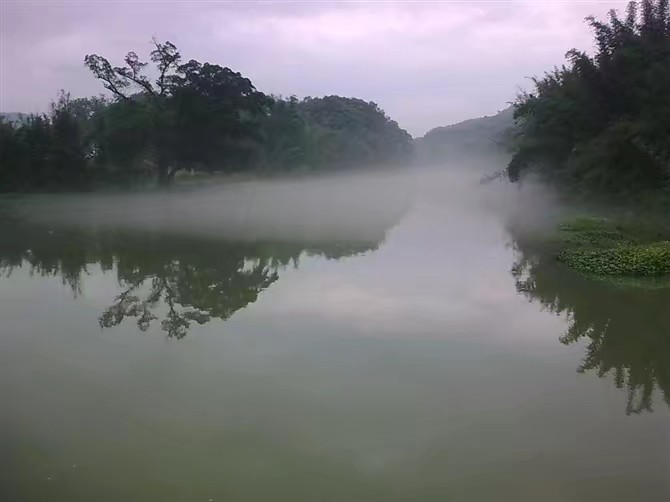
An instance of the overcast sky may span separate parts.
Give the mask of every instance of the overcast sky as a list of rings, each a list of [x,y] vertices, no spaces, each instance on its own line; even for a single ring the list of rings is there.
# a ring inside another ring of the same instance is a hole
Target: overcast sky
[[[250,78],[258,89],[268,93],[299,96],[336,94],[373,100],[413,135],[420,135],[433,127],[497,112],[513,99],[518,89],[528,85],[527,77],[540,74],[561,61],[569,48],[592,49],[591,34],[582,19],[589,14],[604,17],[610,8],[624,9],[626,2],[608,1],[543,0],[525,1],[490,0],[407,2],[354,2],[284,1],[259,2],[219,1],[135,1],[0,0],[0,111],[43,112],[61,87],[76,96],[98,94],[102,89],[83,66],[84,54],[95,53],[108,57],[113,64],[122,62],[123,55],[132,49],[144,58],[150,53],[152,36],[175,43],[185,59],[197,59],[230,67]]]

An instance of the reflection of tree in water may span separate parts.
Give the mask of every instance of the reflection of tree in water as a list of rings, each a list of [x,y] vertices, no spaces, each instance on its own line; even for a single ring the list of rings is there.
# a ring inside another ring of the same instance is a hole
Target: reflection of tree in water
[[[559,341],[566,345],[584,340],[587,345],[585,358],[578,368],[579,372],[594,371],[601,377],[611,374],[617,387],[627,389],[627,414],[652,411],[652,401],[655,390],[659,389],[670,406],[670,289],[647,289],[639,287],[626,287],[602,281],[590,280],[577,275],[556,263],[551,254],[533,248],[532,244],[517,239],[515,243],[518,258],[512,269],[518,291],[532,300],[538,301],[552,313],[568,315],[569,328]]]
[[[163,329],[169,337],[182,338],[187,334],[192,322],[203,324],[214,318],[227,319],[235,312],[256,301],[258,294],[277,280],[279,270],[291,264],[297,265],[302,254],[339,258],[377,248],[378,243],[318,243],[314,244],[281,242],[224,242],[172,236],[111,231],[84,232],[71,229],[48,230],[42,227],[12,225],[1,232],[11,238],[0,241],[0,270],[9,275],[14,268],[29,265],[31,273],[43,276],[58,276],[77,294],[81,293],[81,281],[89,265],[97,264],[105,271],[115,270],[119,284],[123,290],[98,319],[102,327],[116,326],[127,318],[135,318],[139,330],[146,331],[159,317]]]

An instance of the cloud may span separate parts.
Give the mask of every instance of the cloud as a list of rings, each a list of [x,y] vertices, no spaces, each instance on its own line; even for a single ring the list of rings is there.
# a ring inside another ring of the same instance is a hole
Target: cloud
[[[148,54],[152,35],[175,42],[185,58],[207,60],[231,67],[249,76],[262,91],[278,94],[315,95],[340,94],[374,100],[412,134],[420,134],[435,126],[496,112],[515,96],[518,87],[527,85],[526,77],[536,75],[562,62],[564,53],[572,47],[590,48],[592,39],[583,18],[592,13],[602,17],[610,7],[623,9],[625,2],[546,1],[344,2],[141,2],[25,1],[3,0],[0,18],[0,68],[1,72],[0,109],[8,111],[43,111],[58,89],[65,88],[77,95],[99,93],[101,88],[82,67],[83,55],[94,52],[119,61],[128,50]]]

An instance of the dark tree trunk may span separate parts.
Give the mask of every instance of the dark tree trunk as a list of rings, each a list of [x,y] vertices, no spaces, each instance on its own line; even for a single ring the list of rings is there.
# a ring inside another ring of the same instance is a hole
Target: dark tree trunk
[[[177,165],[171,164],[165,160],[161,159],[158,165],[158,184],[161,186],[170,186],[174,180],[176,174],[179,169]]]

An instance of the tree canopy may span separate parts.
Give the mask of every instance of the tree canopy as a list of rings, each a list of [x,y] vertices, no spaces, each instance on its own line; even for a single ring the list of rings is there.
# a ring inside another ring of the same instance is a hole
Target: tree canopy
[[[48,114],[32,116],[20,122],[0,122],[0,191],[40,190],[55,187],[82,187],[99,180],[116,181],[152,175],[162,184],[170,183],[179,170],[231,172],[237,171],[287,172],[291,170],[318,171],[382,164],[400,164],[407,162],[412,151],[412,137],[388,117],[377,104],[358,99],[335,96],[302,99],[272,96],[257,90],[250,79],[226,67],[194,60],[184,62],[174,43],[155,41],[147,62],[131,51],[126,55],[122,66],[115,66],[105,57],[95,54],[85,55],[84,64],[112,97],[73,98],[63,91]]]
[[[509,178],[517,181],[525,171],[532,169],[549,179],[588,189],[612,193],[625,191],[670,190],[670,64],[670,13],[668,0],[644,0],[629,3],[624,18],[612,9],[606,22],[590,17],[586,19],[594,34],[595,52],[592,56],[574,48],[567,53],[567,64],[533,80],[535,90],[520,95],[515,103],[515,116],[522,127],[515,154],[508,167]]]
[[[80,103],[76,100],[72,100],[69,94],[62,92],[51,106],[50,113],[43,115],[32,115],[17,125],[7,122],[0,121],[0,191],[18,191],[34,188],[39,189],[66,183],[75,187],[81,186],[87,175],[86,169],[87,151],[83,139],[86,132],[75,110]]]

